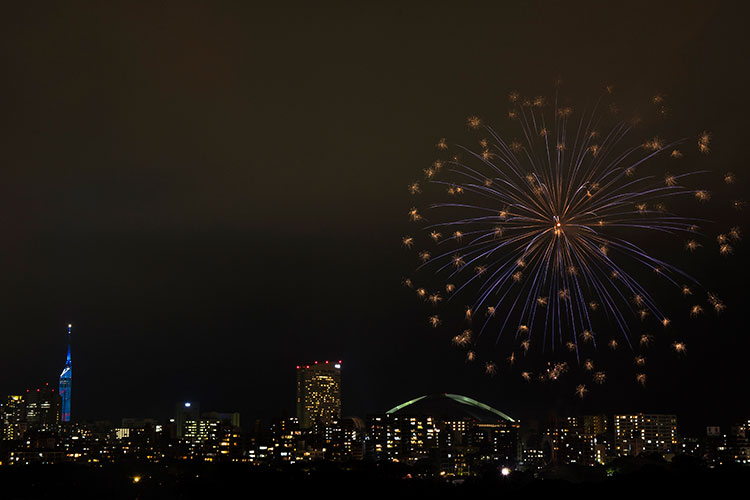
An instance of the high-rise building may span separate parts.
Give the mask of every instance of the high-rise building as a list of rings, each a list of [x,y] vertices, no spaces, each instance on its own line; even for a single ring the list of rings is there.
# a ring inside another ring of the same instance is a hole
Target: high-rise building
[[[333,424],[325,427],[325,437],[326,459],[334,461],[363,460],[364,451],[365,424],[362,419],[355,417],[341,419]]]
[[[72,324],[68,324],[68,344],[67,359],[59,380],[59,394],[62,399],[62,403],[61,422],[69,422],[71,417],[71,402],[72,380],[71,342],[71,334]]]
[[[237,460],[242,452],[240,428],[240,414],[236,412],[229,413],[211,412],[201,414],[199,410],[199,404],[194,402],[185,402],[178,405],[175,421],[180,453],[184,457],[202,457],[205,461],[224,460]]]
[[[605,463],[607,456],[606,439],[600,443],[598,438],[606,429],[606,417],[602,416],[573,416],[561,418],[554,416],[549,419],[547,428],[544,432],[543,441],[545,448],[549,453],[548,459],[555,465],[572,463],[593,466],[597,464]]]
[[[320,363],[316,361],[313,365],[297,366],[297,418],[301,429],[309,429],[329,425],[341,418],[341,361]]]
[[[732,457],[734,462],[746,465],[750,464],[750,419],[740,424],[734,425],[731,428],[729,443],[732,450],[733,450]]]
[[[28,424],[29,428],[45,431],[53,431],[57,429],[61,420],[61,407],[62,400],[59,394],[47,386],[33,390],[28,390],[23,399],[24,422]]]
[[[614,437],[615,451],[618,456],[637,455],[641,453],[675,453],[677,449],[676,415],[654,414],[646,414],[641,413],[629,415],[614,415]]]
[[[3,430],[2,439],[7,440],[16,440],[21,438],[25,430],[24,400],[22,395],[8,395],[6,404],[2,407],[2,418]]]
[[[303,455],[305,446],[304,438],[299,428],[298,422],[296,417],[288,417],[286,418],[275,418],[272,423],[270,429],[270,434],[273,454],[277,460],[286,461],[294,461],[298,454]]]
[[[174,429],[175,433],[175,437],[179,438],[184,436],[186,432],[186,428],[189,422],[196,422],[199,420],[200,410],[199,404],[195,402],[185,402],[177,404],[176,410],[175,425]]]
[[[609,426],[606,414],[568,417],[559,423],[558,432],[561,441],[555,444],[559,446],[557,461],[563,463],[577,463],[592,466],[605,463],[608,458],[608,445],[610,441],[608,430]]]
[[[568,417],[568,423],[571,428],[575,429],[578,433],[594,435],[595,436],[605,434],[608,432],[609,428],[607,416],[603,414],[597,415],[588,415],[573,417]]]

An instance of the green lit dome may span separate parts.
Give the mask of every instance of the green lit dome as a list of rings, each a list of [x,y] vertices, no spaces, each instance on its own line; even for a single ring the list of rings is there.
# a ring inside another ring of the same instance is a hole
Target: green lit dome
[[[501,421],[514,423],[515,419],[500,411],[485,404],[465,396],[445,393],[447,394],[427,395],[402,403],[387,411],[387,414],[429,416],[446,420],[470,418],[482,423],[489,423]]]

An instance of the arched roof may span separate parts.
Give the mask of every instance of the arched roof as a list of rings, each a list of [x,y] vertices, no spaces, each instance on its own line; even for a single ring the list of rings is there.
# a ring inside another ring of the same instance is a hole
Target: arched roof
[[[517,422],[513,418],[502,412],[485,404],[463,395],[445,393],[437,395],[427,395],[416,398],[396,406],[385,413],[390,414],[403,414],[426,415],[445,418],[455,418],[470,417],[483,422],[502,420],[512,423]]]

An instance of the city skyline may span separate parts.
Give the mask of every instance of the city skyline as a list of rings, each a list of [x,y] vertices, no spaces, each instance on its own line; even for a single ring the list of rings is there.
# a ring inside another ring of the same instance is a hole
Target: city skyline
[[[196,400],[176,402],[169,417],[131,415],[112,421],[71,419],[70,336],[72,325],[68,325],[68,354],[59,393],[49,385],[0,398],[0,466],[71,463],[99,467],[123,464],[156,465],[232,463],[261,467],[319,463],[336,464],[404,464],[416,478],[471,480],[480,477],[504,477],[516,473],[555,474],[574,479],[576,472],[567,472],[559,466],[585,467],[593,471],[592,478],[618,470],[626,470],[627,459],[681,463],[689,459],[710,467],[750,464],[750,417],[728,425],[704,425],[699,433],[679,428],[679,415],[641,411],[626,413],[547,413],[520,421],[502,410],[462,394],[426,394],[365,415],[342,415],[343,400],[341,388],[343,360],[328,360],[296,365],[296,416],[278,415],[265,423],[254,417],[242,419],[240,412],[203,406]]]
[[[368,415],[391,414],[426,398],[448,397],[469,405],[474,404],[494,412],[502,418],[512,422],[513,418],[462,394],[451,394],[447,391],[430,392],[402,401],[386,412],[384,407],[357,414],[342,412],[343,400],[341,393],[341,372],[343,368],[343,360],[319,362],[315,360],[310,364],[295,364],[296,382],[295,412],[278,412],[269,416],[261,411],[256,414],[246,414],[245,424],[252,421],[269,423],[282,419],[294,418],[299,424],[301,429],[314,431],[321,425],[329,425],[344,418],[357,418]],[[181,437],[182,427],[187,417],[197,419],[201,413],[200,398],[170,402],[148,415],[136,415],[127,411],[119,415],[94,418],[64,419],[66,399],[61,389],[56,396],[59,408],[52,413],[55,417],[44,417],[43,421],[89,423],[97,421],[118,421],[151,419],[176,422],[177,436]],[[554,410],[549,408],[533,411],[522,407],[513,413],[522,423],[549,420],[577,418],[582,410],[569,406],[567,408]],[[687,419],[688,425],[683,424],[689,436],[699,435],[712,428],[727,428],[747,419],[744,415],[732,417],[713,415],[702,421]],[[606,410],[593,406],[588,414],[608,414],[612,416],[616,428],[619,414],[669,414],[666,410],[655,408],[637,408],[626,411],[622,409]],[[16,400],[23,401],[23,391],[16,391],[7,395],[0,395],[3,399],[0,410],[7,404],[11,408]],[[70,358],[70,342],[63,376],[69,374]],[[235,411],[236,427],[239,428],[240,412]],[[220,408],[231,407],[233,403],[219,403]],[[26,389],[26,393],[38,392],[42,389]],[[68,339],[73,325],[68,324]],[[66,400],[70,409],[70,399]],[[199,430],[192,429],[193,434]],[[53,394],[55,389],[49,389]]]
[[[404,463],[420,478],[476,478],[495,468],[495,475],[553,471],[559,466],[607,467],[607,475],[625,466],[622,458],[678,462],[692,459],[713,467],[731,464],[750,465],[750,418],[727,426],[705,426],[699,435],[678,431],[678,415],[653,413],[552,415],[521,422],[494,407],[460,394],[425,395],[399,404],[390,409],[359,417],[341,417],[340,361],[297,365],[298,383],[297,391],[298,417],[277,417],[265,425],[256,419],[252,425],[242,427],[240,412],[205,411],[197,400],[177,403],[170,419],[122,418],[120,422],[62,421],[63,397],[47,386],[18,395],[9,395],[0,405],[0,466],[70,463],[105,465],[123,462],[150,464],[189,462],[206,463],[242,463],[260,466],[321,462],[336,463]]]
[[[328,360],[318,362],[316,359],[309,365],[297,364],[293,367],[296,374],[296,386],[297,397],[281,411],[270,412],[260,404],[256,406],[256,413],[243,412],[253,420],[257,419],[267,422],[300,414],[301,408],[300,388],[302,383],[301,374],[305,372],[316,373],[316,369],[330,369],[337,372],[338,380],[335,385],[341,388],[341,373],[343,369],[343,360],[332,361]],[[581,413],[582,405],[572,404],[578,402],[568,394],[558,393],[558,401],[563,400],[557,408],[530,409],[533,405],[524,406],[518,402],[511,412],[523,421],[555,418],[559,415],[573,415]],[[744,419],[741,410],[736,410],[733,415],[718,413],[696,418],[687,417],[683,424],[693,435],[712,425],[726,427]],[[97,415],[74,419],[80,422],[89,422],[97,420],[109,420],[116,421],[126,418],[155,417],[165,419],[171,414],[174,401],[160,405],[149,412],[125,412],[115,415]],[[587,405],[591,414],[604,413],[612,415],[631,412],[662,413],[678,413],[668,407],[661,405],[642,407],[628,403],[610,407]],[[71,365],[71,336],[72,324],[68,323],[66,336],[68,340],[66,363],[60,378],[60,421],[65,421],[65,403],[71,404],[69,384],[67,400],[63,392],[63,380],[70,384]],[[377,414],[399,402],[388,403],[385,407],[376,408],[361,412],[342,412],[343,403],[339,392],[338,411],[339,418],[360,415]],[[447,394],[451,392],[466,394],[472,391],[456,389],[423,391],[425,395]],[[225,402],[211,403],[219,407],[242,407],[242,403]],[[189,404],[176,399],[178,408],[184,404],[193,413],[200,412],[199,407],[190,409]],[[201,396],[182,398],[182,401],[200,401]],[[412,394],[401,402],[409,402],[413,396],[424,397]],[[23,392],[19,388],[8,393]],[[283,399],[290,400],[291,392]],[[48,387],[50,382],[39,382]],[[210,396],[206,400],[213,401]],[[31,387],[25,392],[31,392]]]

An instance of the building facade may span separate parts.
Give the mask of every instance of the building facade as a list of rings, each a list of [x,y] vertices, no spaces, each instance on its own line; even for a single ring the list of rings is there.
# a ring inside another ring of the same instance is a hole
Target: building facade
[[[514,419],[494,408],[465,396],[454,394],[439,394],[419,397],[396,406],[384,414],[370,415],[367,421],[367,436],[365,442],[365,457],[373,461],[388,460],[426,467],[436,474],[469,475],[487,466],[496,467],[513,465],[518,461],[518,439],[520,424]]]
[[[22,395],[9,395],[2,409],[2,440],[17,440],[22,437],[26,427],[24,409],[24,399]]]
[[[297,417],[300,429],[322,428],[341,419],[341,362],[315,362],[313,365],[297,366]]]
[[[29,428],[44,431],[54,431],[58,429],[61,418],[62,398],[55,390],[47,386],[34,390],[28,390],[23,399],[23,415],[24,421]]]
[[[653,453],[668,454],[677,452],[677,420],[676,415],[660,414],[647,414],[640,413],[629,415],[614,415],[614,435],[615,455],[620,456],[636,456],[642,453]]]

